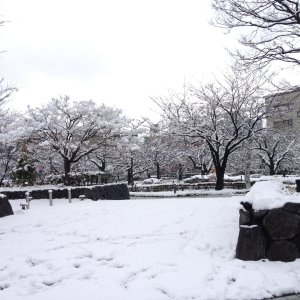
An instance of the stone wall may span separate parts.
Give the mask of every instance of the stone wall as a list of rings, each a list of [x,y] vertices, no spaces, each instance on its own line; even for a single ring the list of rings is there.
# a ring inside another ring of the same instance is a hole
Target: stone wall
[[[240,227],[239,235],[236,250],[236,258],[243,260],[258,260],[266,258],[272,261],[282,261],[286,262],[293,261],[300,257],[300,203],[286,203],[283,207],[269,210],[261,210],[257,211],[253,210],[251,204],[247,202],[242,202],[243,207],[245,208],[240,210],[240,217],[239,221]]]
[[[152,192],[169,191],[173,191],[175,187],[177,191],[178,190],[201,190],[214,189],[215,187],[215,182],[204,182],[206,183],[187,184],[181,183],[183,184],[159,184],[145,185],[131,186],[130,185],[129,190],[133,192]],[[236,189],[245,189],[247,185],[243,182],[227,182],[223,184],[225,188]]]
[[[72,187],[71,194],[72,198],[77,198],[81,195],[85,195],[87,199],[98,200],[118,200],[129,199],[129,193],[128,188],[126,184],[110,184],[106,185],[101,185],[90,187]],[[34,199],[45,199],[49,198],[48,189],[35,189],[30,191],[30,196]],[[12,191],[3,191],[2,193],[6,195],[8,199],[22,199],[26,198],[25,194],[27,190],[16,191],[10,190]],[[52,188],[53,196],[54,199],[67,198],[68,196],[68,187],[63,188]]]

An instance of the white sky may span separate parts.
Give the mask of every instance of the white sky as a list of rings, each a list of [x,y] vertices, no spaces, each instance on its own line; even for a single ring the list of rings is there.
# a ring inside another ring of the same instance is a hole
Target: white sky
[[[5,77],[6,81],[14,84],[19,88],[19,92],[13,96],[12,106],[23,109],[28,105],[37,106],[48,101],[52,98],[67,94],[74,100],[92,99],[97,102],[118,107],[131,116],[151,115],[150,110],[154,106],[149,97],[166,94],[168,89],[180,89],[184,81],[199,80],[223,69],[227,55],[224,47],[233,43],[231,36],[226,35],[219,29],[212,27],[208,24],[212,13],[209,0],[58,0],[0,0],[1,18],[10,22],[0,29],[1,50],[8,50],[0,57],[0,75]]]

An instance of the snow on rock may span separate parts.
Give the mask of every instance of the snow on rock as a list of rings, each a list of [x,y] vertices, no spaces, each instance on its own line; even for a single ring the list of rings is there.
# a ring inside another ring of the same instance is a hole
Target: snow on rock
[[[300,202],[300,197],[297,195],[289,195],[282,181],[276,180],[270,180],[266,181],[261,181],[257,182],[251,187],[250,191],[246,194],[245,199],[248,202],[252,204],[253,209],[258,210],[271,209],[278,208],[282,207],[285,203],[290,202]]]

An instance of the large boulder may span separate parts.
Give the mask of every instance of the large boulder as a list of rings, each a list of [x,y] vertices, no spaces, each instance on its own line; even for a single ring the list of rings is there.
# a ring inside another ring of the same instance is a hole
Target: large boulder
[[[263,232],[262,228],[259,226],[253,225],[251,226],[241,226],[240,229],[236,251],[236,258],[243,260],[259,260],[265,258],[266,244],[266,239]]]
[[[300,203],[295,203],[290,202],[286,203],[283,207],[283,209],[289,212],[296,213],[296,214],[300,214]]]
[[[299,256],[299,252],[296,246],[293,242],[287,241],[276,241],[271,243],[267,252],[267,258],[271,261],[277,261],[290,262],[296,260]]]
[[[265,217],[263,221],[264,227],[272,240],[282,240],[291,239],[295,237],[300,231],[300,215],[294,214],[282,209],[271,209]]]
[[[110,185],[104,185],[103,188],[104,190],[103,195],[104,193],[104,199],[117,200],[121,200],[130,199],[129,191],[127,185],[125,184],[112,184]]]
[[[13,215],[14,214],[11,206],[9,202],[7,197],[4,195],[0,194],[0,217],[4,217],[9,215]]]

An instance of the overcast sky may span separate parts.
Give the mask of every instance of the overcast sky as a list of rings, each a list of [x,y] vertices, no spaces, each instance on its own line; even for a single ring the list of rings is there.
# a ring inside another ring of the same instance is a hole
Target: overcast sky
[[[232,44],[233,39],[220,30],[209,25],[212,14],[210,0],[78,0],[0,0],[1,18],[10,21],[0,29],[1,50],[7,50],[0,58],[0,72],[7,82],[15,84],[20,90],[14,95],[12,105],[18,108],[25,108],[29,105],[36,106],[58,96],[67,94],[74,100],[92,99],[97,102],[122,108],[126,114],[147,116],[153,105],[149,97],[166,94],[169,89],[180,89],[185,81],[201,80],[224,68],[227,54],[223,47]]]

